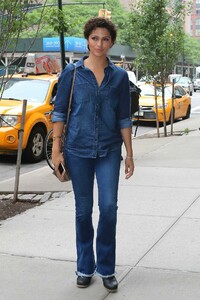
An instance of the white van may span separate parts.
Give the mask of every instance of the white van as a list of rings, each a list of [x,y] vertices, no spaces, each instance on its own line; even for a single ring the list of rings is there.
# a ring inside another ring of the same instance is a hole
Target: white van
[[[175,83],[177,83],[180,79],[182,76],[182,74],[170,74],[168,77],[169,82],[173,82],[173,79],[175,79]]]

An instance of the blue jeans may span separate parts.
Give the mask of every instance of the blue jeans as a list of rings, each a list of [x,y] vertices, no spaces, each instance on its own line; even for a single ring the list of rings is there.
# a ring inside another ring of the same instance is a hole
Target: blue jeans
[[[115,273],[115,262],[116,234],[117,212],[117,204],[118,190],[119,174],[121,158],[121,148],[117,151],[111,152],[105,157],[89,158],[84,158],[78,157],[69,153],[65,152],[65,157],[70,173],[75,196],[76,214],[76,236],[77,258],[77,275],[90,277],[96,272],[102,277],[112,277]],[[98,187],[98,195],[99,217],[96,242],[96,263],[95,260],[94,249],[93,247],[94,231],[92,219],[93,203],[93,191],[95,174]]]

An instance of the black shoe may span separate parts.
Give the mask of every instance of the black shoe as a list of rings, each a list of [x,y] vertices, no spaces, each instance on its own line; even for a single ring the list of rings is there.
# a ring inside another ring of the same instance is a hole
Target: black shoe
[[[91,281],[91,277],[79,276],[77,278],[77,287],[81,288],[85,288],[89,286]]]
[[[118,288],[118,283],[115,277],[116,276],[111,276],[113,277],[103,278],[102,277],[104,287],[109,291],[112,292],[116,292]]]

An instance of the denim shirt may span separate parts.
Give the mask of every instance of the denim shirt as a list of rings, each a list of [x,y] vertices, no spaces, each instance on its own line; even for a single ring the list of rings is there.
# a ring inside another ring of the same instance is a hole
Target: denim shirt
[[[69,121],[66,133],[65,146],[65,150],[79,157],[94,158],[98,156],[102,157],[106,156],[108,152],[118,150],[122,144],[122,138],[120,129],[132,127],[130,115],[130,98],[129,81],[127,73],[124,69],[116,66],[109,60],[108,66],[104,71],[105,75],[100,87],[93,73],[89,68],[84,66],[84,59],[87,57],[82,57],[75,65],[71,64],[67,65],[60,76],[58,82],[58,89],[55,101],[52,122],[66,122],[69,100],[74,68],[76,68],[76,74],[73,93],[71,109]]]

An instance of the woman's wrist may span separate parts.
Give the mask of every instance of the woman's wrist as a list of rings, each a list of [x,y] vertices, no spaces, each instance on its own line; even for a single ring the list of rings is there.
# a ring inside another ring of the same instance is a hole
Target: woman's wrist
[[[128,156],[127,154],[126,159],[133,159],[133,156]]]
[[[57,142],[58,141],[55,141],[53,142],[52,151],[55,152],[59,153],[62,152],[62,144],[61,140]]]
[[[54,135],[53,137],[53,141],[57,140],[58,139],[59,140],[63,137],[59,135]]]

